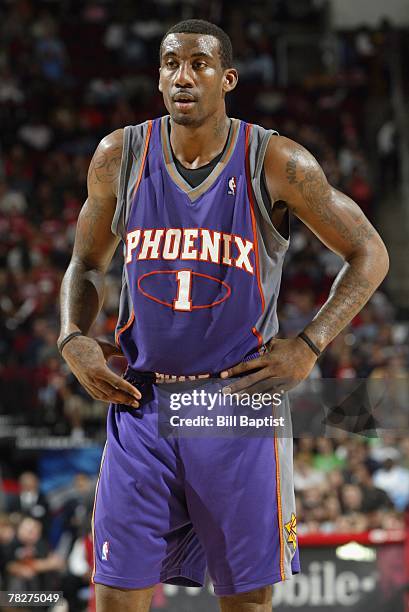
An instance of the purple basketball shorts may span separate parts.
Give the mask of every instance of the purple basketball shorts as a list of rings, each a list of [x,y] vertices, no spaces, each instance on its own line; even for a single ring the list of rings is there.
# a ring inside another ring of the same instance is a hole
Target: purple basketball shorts
[[[250,591],[287,579],[300,571],[297,541],[292,464],[292,440],[290,436],[180,436],[161,437],[158,433],[158,421],[160,410],[160,385],[150,385],[150,393],[140,408],[134,409],[112,403],[108,410],[107,438],[95,498],[93,525],[95,566],[93,578],[94,582],[118,588],[133,589],[148,587],[160,582],[188,586],[203,586],[207,568],[217,596],[221,596]],[[211,388],[222,388],[219,381],[209,383]],[[134,382],[128,373],[127,379]]]

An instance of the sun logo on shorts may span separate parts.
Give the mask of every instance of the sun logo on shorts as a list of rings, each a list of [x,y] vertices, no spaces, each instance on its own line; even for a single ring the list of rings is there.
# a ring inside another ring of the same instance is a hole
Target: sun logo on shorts
[[[291,518],[289,522],[285,524],[285,528],[287,532],[287,541],[290,545],[292,544],[293,545],[293,549],[296,550],[297,544],[297,536],[296,538],[297,530],[297,522],[296,517],[294,513],[292,513]]]

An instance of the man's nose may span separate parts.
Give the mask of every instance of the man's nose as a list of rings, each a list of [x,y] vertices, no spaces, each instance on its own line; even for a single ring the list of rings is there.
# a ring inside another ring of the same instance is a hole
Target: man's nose
[[[179,87],[192,87],[194,84],[192,72],[190,65],[186,62],[182,62],[179,66],[179,68],[177,72],[175,81],[175,85]]]

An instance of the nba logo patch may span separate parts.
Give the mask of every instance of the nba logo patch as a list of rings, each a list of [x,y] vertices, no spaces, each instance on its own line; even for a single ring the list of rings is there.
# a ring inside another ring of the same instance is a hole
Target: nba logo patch
[[[230,195],[234,196],[236,192],[237,181],[235,176],[233,176],[228,179],[228,192],[227,190],[228,195]]]
[[[106,541],[103,543],[102,550],[102,560],[106,561],[108,560],[109,548],[109,543],[110,542]]]

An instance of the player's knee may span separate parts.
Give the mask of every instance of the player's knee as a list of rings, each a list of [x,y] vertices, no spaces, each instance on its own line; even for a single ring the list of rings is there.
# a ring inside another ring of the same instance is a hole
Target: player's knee
[[[220,597],[220,605],[222,612],[272,612],[272,586],[266,586],[249,592],[228,596],[224,596]]]
[[[100,584],[95,584],[96,604],[96,612],[149,612],[151,600],[154,587],[142,589],[132,589],[134,590],[116,588]]]

